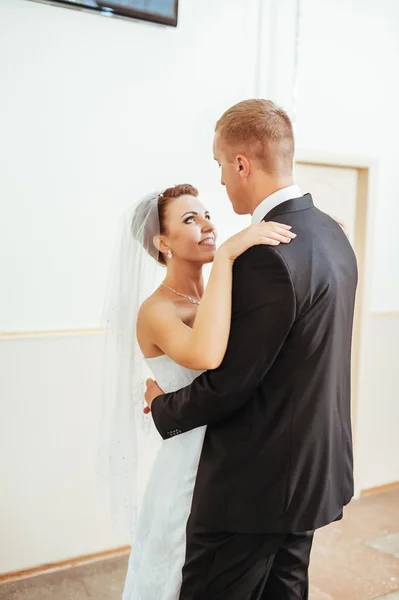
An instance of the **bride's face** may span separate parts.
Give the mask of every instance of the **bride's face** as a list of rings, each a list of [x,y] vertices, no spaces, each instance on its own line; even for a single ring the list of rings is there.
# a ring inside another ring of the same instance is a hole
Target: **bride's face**
[[[211,219],[210,213],[206,209],[198,198],[188,195],[184,195],[169,202],[166,211],[166,234],[162,236],[166,251],[171,250],[173,256],[171,260],[179,259],[204,264],[212,262],[216,251],[216,231]]]

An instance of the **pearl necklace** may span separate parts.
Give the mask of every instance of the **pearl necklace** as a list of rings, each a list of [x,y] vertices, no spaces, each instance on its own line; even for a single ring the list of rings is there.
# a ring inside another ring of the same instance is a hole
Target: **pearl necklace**
[[[200,301],[197,300],[188,295],[182,294],[178,292],[172,288],[163,283],[160,284],[165,287],[179,296],[183,297],[190,301],[191,303],[196,305],[200,305]]]

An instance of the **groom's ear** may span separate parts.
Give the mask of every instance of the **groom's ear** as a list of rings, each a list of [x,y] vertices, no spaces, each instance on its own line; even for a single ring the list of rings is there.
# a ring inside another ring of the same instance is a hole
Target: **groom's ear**
[[[248,159],[246,156],[242,154],[238,154],[236,157],[236,162],[238,173],[242,178],[248,177],[249,173],[250,173],[250,164]]]

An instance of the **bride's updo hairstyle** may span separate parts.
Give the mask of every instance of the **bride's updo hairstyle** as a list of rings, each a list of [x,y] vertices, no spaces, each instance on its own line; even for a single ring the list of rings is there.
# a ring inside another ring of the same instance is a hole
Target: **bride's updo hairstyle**
[[[137,205],[133,215],[131,229],[133,238],[138,241],[149,254],[159,263],[165,266],[166,262],[162,253],[155,247],[153,239],[158,235],[164,235],[168,233],[167,226],[167,209],[170,202],[184,195],[198,197],[198,190],[190,184],[180,184],[167,189],[157,196],[153,195],[145,198]]]

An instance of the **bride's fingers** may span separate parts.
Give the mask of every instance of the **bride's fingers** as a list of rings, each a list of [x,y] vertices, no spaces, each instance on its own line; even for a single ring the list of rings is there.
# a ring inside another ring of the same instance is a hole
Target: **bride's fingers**
[[[259,236],[258,243],[260,245],[265,245],[278,246],[281,242],[278,240],[270,237],[264,236]]]
[[[258,230],[259,234],[266,235],[272,232],[274,232],[284,236],[289,237],[293,240],[296,236],[290,229],[282,227],[280,224],[268,223],[265,224],[261,224],[261,225]]]
[[[293,239],[295,239],[296,235],[288,231],[281,232],[270,230],[264,230],[259,233],[260,236],[275,239],[281,242],[286,243],[290,242]]]
[[[272,231],[275,231],[284,235],[291,237],[295,237],[295,234],[291,231],[291,227],[290,229],[287,229],[283,227],[279,224],[274,225],[273,223],[272,226]],[[264,229],[270,228],[266,225],[265,225]]]
[[[290,239],[294,239],[296,238],[296,234],[290,231],[284,230],[280,230],[276,229],[275,232],[276,233]]]
[[[273,226],[278,227],[289,230],[293,229],[291,228],[293,227],[285,224],[284,224],[276,222],[270,221],[268,222],[264,222]]]

